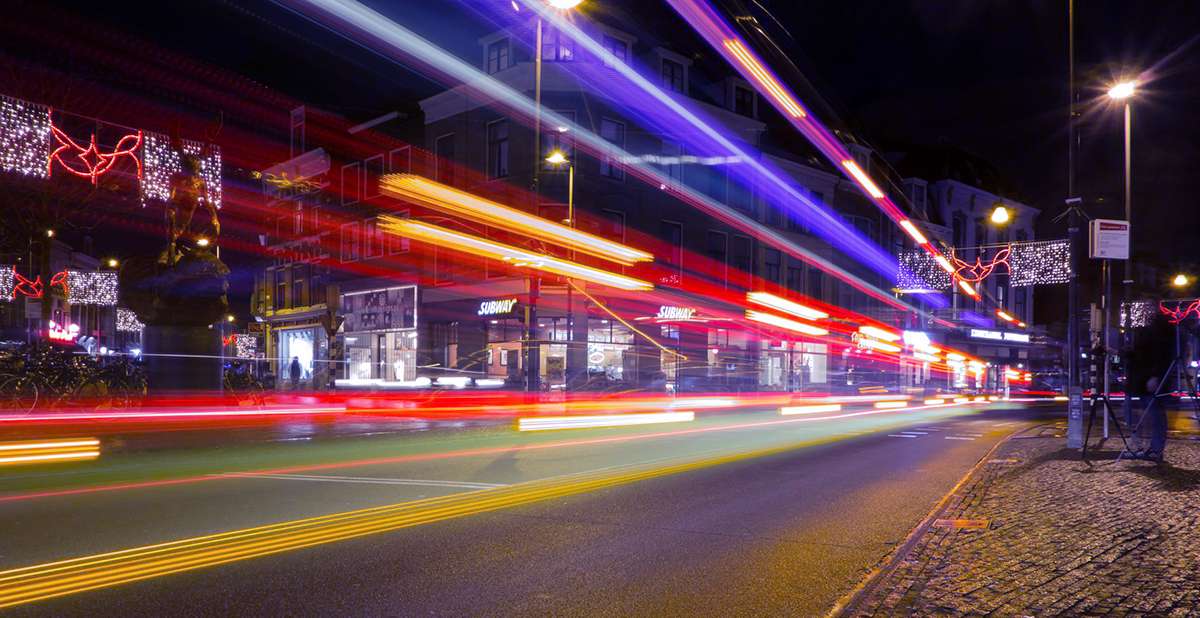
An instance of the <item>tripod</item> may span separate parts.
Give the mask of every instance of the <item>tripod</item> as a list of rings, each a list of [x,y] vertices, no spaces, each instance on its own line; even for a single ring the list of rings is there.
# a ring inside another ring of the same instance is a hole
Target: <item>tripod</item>
[[[1092,396],[1091,402],[1089,419],[1083,442],[1081,458],[1086,460],[1088,447],[1092,428],[1096,418],[1097,407],[1102,405],[1122,441],[1125,448],[1123,453],[1129,451],[1129,446],[1113,409],[1109,394],[1098,389],[1094,389]]]
[[[1134,425],[1131,430],[1131,437],[1136,435],[1147,414],[1157,398],[1163,396],[1162,392],[1167,384],[1167,378],[1174,372],[1176,373],[1177,387],[1187,386],[1187,391],[1191,398],[1194,418],[1200,423],[1200,403],[1197,399],[1197,390],[1195,378],[1186,370],[1182,355],[1182,347],[1180,341],[1180,323],[1176,322],[1175,326],[1176,332],[1176,355],[1160,380],[1156,391]],[[1126,455],[1129,450],[1126,443],[1126,450],[1118,457],[1118,461]],[[1127,392],[1126,397],[1131,395]]]

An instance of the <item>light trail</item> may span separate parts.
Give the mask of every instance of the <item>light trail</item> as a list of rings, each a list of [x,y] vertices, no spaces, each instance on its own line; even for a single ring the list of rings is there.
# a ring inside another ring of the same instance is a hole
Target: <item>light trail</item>
[[[662,413],[644,413],[613,415],[598,415],[520,418],[517,422],[517,430],[522,432],[588,428],[605,428],[694,421],[695,417],[694,412],[664,412]]]

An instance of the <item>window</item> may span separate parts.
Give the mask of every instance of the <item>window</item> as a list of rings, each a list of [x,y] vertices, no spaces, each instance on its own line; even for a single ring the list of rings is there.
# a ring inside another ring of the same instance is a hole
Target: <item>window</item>
[[[722,203],[726,203],[728,179],[724,171],[713,167],[708,167],[708,189],[707,194],[715,200]]]
[[[624,242],[625,226],[625,214],[619,211],[605,209],[602,212],[602,225],[601,236],[619,242]]]
[[[395,255],[407,252],[409,249],[409,239],[403,236],[396,234],[386,234],[389,246],[388,251],[390,255]],[[409,211],[400,211],[392,214],[397,217],[406,219],[409,218]]]
[[[309,280],[308,274],[310,269],[309,264],[295,264],[292,268],[292,298],[291,307],[296,308],[303,307],[308,305],[306,291],[306,286]]]
[[[392,173],[410,173],[411,169],[411,147],[406,146],[391,151],[388,171]]]
[[[662,86],[668,90],[680,93],[684,93],[684,67],[681,63],[666,59],[662,60]]]
[[[508,68],[510,64],[510,45],[508,39],[505,39],[489,44],[487,54],[487,73],[493,74]]]
[[[876,236],[875,222],[867,217],[852,215],[843,215],[843,219],[853,225],[868,238],[875,242]]]
[[[987,244],[987,229],[983,219],[981,218],[977,218],[975,224],[975,245],[982,245]]]
[[[310,289],[311,305],[317,305],[326,303],[326,290],[322,275],[314,274],[311,278]]]
[[[288,308],[287,285],[289,278],[289,269],[285,268],[280,268],[275,271],[276,279],[276,292],[274,300],[274,306],[276,310],[279,310]]]
[[[290,138],[291,156],[294,157],[305,152],[305,108],[302,106],[292,110],[291,115],[291,125]]]
[[[375,257],[379,257],[383,255],[383,239],[378,230],[377,220],[371,219],[363,223],[363,234],[364,258]]]
[[[302,235],[305,229],[304,214],[304,204],[298,202],[293,205],[294,215],[293,233],[296,235]]]
[[[504,119],[487,124],[487,169],[489,178],[501,178],[507,176],[508,172],[508,122]]]
[[[763,206],[765,210],[765,223],[772,226],[779,227],[782,225],[782,213],[778,207],[763,200]]]
[[[764,268],[763,277],[768,281],[772,283],[778,283],[780,275],[782,256],[780,250],[772,248],[767,248],[764,252]]]
[[[1024,320],[1027,314],[1026,311],[1026,289],[1023,287],[1017,287],[1014,291],[1014,316],[1018,319]]]
[[[624,149],[625,145],[625,124],[620,122],[602,118],[600,128],[600,136],[618,148]],[[615,165],[612,158],[607,158],[601,161],[600,171],[602,176],[618,180],[623,180],[624,176],[624,170]]]
[[[605,50],[609,52],[614,58],[622,64],[627,64],[628,47],[625,42],[605,34],[602,39],[602,44]]]
[[[787,287],[794,292],[801,293],[803,292],[803,270],[798,267],[788,267],[787,283]]]
[[[734,236],[733,241],[732,255],[734,267],[747,274],[753,275],[756,271],[753,255],[753,242],[751,238],[746,236]]]
[[[358,222],[352,222],[341,225],[341,259],[345,262],[355,261],[359,259],[359,233],[360,231]]]
[[[574,60],[575,43],[559,30],[552,28],[548,28],[543,31],[542,40],[542,61],[570,61]]]
[[[740,86],[734,86],[734,100],[733,109],[735,113],[749,117],[753,117],[754,105],[754,92],[747,88]]]
[[[1019,242],[1024,242],[1028,240],[1028,233],[1023,230],[1018,230],[1016,233],[1016,240]]]
[[[669,267],[677,271],[682,271],[683,252],[682,224],[672,221],[662,220],[660,224],[659,238],[668,245],[665,259]],[[674,273],[664,278],[664,282],[679,284],[679,273]]]
[[[724,232],[720,232],[709,230],[707,241],[707,254],[708,258],[720,264],[725,264],[727,257],[727,236]]]
[[[342,171],[342,204],[346,205],[358,202],[361,196],[361,171],[359,162],[343,166]]]
[[[966,246],[965,230],[966,222],[965,217],[960,214],[956,214],[953,219],[952,240],[952,246],[957,247],[962,247]]]
[[[814,299],[823,300],[823,286],[824,272],[810,267],[808,277],[808,296]]]
[[[367,185],[365,189],[364,199],[379,197],[381,195],[380,186],[380,177],[385,173],[385,155],[381,154],[366,159],[364,166],[365,181]]]
[[[728,182],[728,204],[732,207],[747,213],[753,212],[754,203],[751,190],[733,179]]]
[[[436,181],[446,184],[453,184],[454,177],[453,166],[455,155],[455,145],[454,134],[451,133],[438,137],[435,142],[436,168]]]
[[[567,172],[575,159],[574,140],[573,135],[568,125],[562,125],[553,132],[542,137],[542,143],[545,150],[542,157],[544,170]],[[570,164],[554,164],[544,160],[545,158],[555,151],[561,152]],[[574,111],[561,111],[555,110],[555,114],[560,116],[566,121],[574,125],[576,120],[576,115]]]
[[[667,140],[662,141],[662,154],[661,165],[663,173],[671,179],[675,185],[682,185],[682,146],[680,143]]]

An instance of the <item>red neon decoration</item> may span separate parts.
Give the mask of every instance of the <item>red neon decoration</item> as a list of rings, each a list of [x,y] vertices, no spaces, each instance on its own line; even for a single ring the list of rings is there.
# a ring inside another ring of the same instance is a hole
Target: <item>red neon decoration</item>
[[[222,346],[228,346],[235,341],[236,334],[232,334],[226,337],[222,337]]]
[[[142,165],[135,152],[142,142],[143,134],[139,130],[136,135],[125,135],[119,140],[111,153],[102,153],[98,151],[95,133],[91,135],[89,144],[85,147],[80,145],[53,124],[51,115],[51,128],[59,147],[50,154],[48,161],[48,176],[52,176],[55,160],[67,171],[81,177],[90,178],[93,185],[97,184],[98,178],[108,172],[119,157],[128,156],[136,163],[138,180],[142,180]],[[82,169],[68,164],[68,160],[76,160],[83,165]],[[71,149],[73,157],[63,160],[63,152]],[[126,144],[127,140],[134,141],[130,146]]]
[[[80,329],[78,325],[72,324],[61,327],[51,320],[47,333],[47,337],[52,340],[61,341],[74,341],[78,335]]]
[[[39,275],[34,281],[30,281],[19,273],[14,272],[15,283],[14,290],[14,294],[19,293],[25,296],[36,298],[42,297],[42,284]]]
[[[997,266],[1002,265],[1009,270],[1008,258],[1011,250],[1007,247],[993,256],[989,262],[984,264],[978,256],[973,264],[959,260],[954,254],[954,249],[951,250],[951,258],[956,268],[954,276],[970,283],[979,283],[993,272]],[[964,272],[971,273],[968,277]]]
[[[13,291],[22,295],[34,298],[42,298],[44,290],[39,274],[34,280],[30,281],[19,273],[14,272],[15,283]],[[69,291],[68,280],[69,274],[67,269],[53,275],[49,286],[61,284],[63,287],[65,295],[69,298]]]
[[[1185,308],[1182,308],[1184,304],[1180,303],[1173,309],[1168,308],[1159,300],[1159,307],[1161,312],[1168,317],[1168,321],[1174,324],[1178,324],[1185,320],[1193,313],[1200,318],[1200,299],[1197,299]]]

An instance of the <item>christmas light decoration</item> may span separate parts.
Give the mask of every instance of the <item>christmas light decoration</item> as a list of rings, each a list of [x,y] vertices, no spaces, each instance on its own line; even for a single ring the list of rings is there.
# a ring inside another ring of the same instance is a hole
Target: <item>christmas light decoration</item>
[[[1137,328],[1148,326],[1158,312],[1155,302],[1149,301],[1136,301],[1129,303],[1122,303],[1120,311],[1120,323],[1124,325],[1126,318],[1126,313],[1129,313],[1129,321],[1130,327]]]
[[[0,95],[0,171],[19,173],[25,176],[44,178],[48,176],[47,158],[52,136],[49,108]]]
[[[1185,306],[1182,302],[1177,303],[1174,308],[1170,308],[1163,304],[1163,301],[1159,301],[1159,308],[1162,313],[1167,316],[1168,321],[1174,324],[1180,323],[1187,319],[1193,313],[1200,318],[1200,298]]]
[[[140,332],[144,329],[144,325],[138,320],[136,315],[132,310],[121,308],[116,308],[116,329],[120,332]]]
[[[989,276],[998,266],[1003,266],[1007,272],[1009,268],[1007,260],[1011,252],[1010,248],[1006,247],[993,255],[991,259],[984,263],[981,256],[977,256],[974,264],[962,261],[956,257],[954,248],[951,252],[950,258],[956,267],[955,275],[958,279],[971,283],[978,283]]]
[[[1015,243],[1010,244],[1011,254],[1008,259],[1010,278],[1009,283],[1013,286],[1027,286],[1049,284],[1059,284],[1068,282],[1073,275],[1070,257],[1070,242],[1066,240],[1052,240]]]
[[[117,303],[117,273],[110,271],[85,271],[69,270],[62,273],[66,275],[66,280],[64,284],[68,286],[68,298],[71,304],[82,305],[112,306]]]
[[[19,273],[14,273],[14,286],[12,292],[15,297],[16,292],[28,297],[39,298],[42,296],[42,283],[39,275],[32,282]]]
[[[141,194],[143,205],[151,201],[168,202],[171,195],[173,176],[184,171],[180,154],[171,144],[171,140],[167,136],[151,133],[146,133],[143,140],[142,155],[143,173]],[[223,195],[221,182],[222,168],[221,151],[217,146],[182,140],[182,149],[184,153],[196,156],[200,162],[199,176],[205,181],[207,191],[205,198],[217,208],[221,208]]]
[[[237,358],[253,358],[258,345],[258,337],[246,334],[236,334],[234,337],[234,342]]]
[[[925,251],[908,251],[900,254],[898,284],[900,288],[905,289],[936,290],[949,288],[952,284],[952,278],[951,273],[941,266],[938,260]],[[944,256],[936,256],[945,261]]]
[[[0,265],[0,299],[10,302],[13,298],[13,283],[15,271],[12,266]]]
[[[121,137],[110,153],[100,153],[97,147],[95,133],[91,134],[90,143],[86,148],[80,145],[53,124],[52,112],[48,112],[51,130],[58,146],[48,157],[47,168],[47,177],[52,177],[55,162],[68,171],[80,177],[90,178],[93,185],[97,184],[98,178],[108,172],[121,157],[130,157],[137,167],[137,176],[140,181],[142,174],[142,165],[135,152],[142,142],[142,131]],[[79,168],[80,163],[84,169]]]

